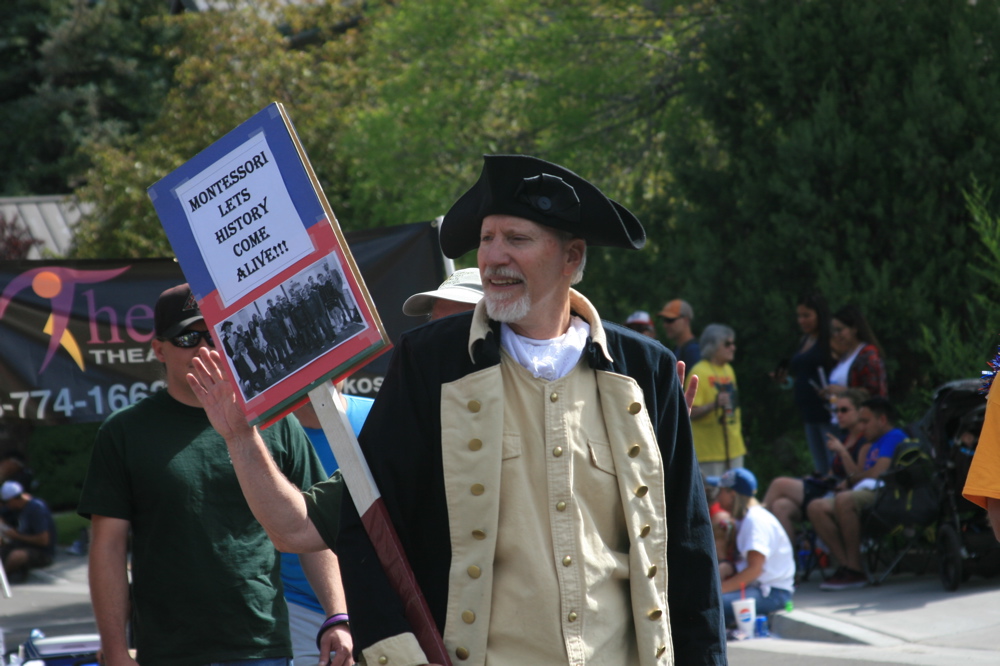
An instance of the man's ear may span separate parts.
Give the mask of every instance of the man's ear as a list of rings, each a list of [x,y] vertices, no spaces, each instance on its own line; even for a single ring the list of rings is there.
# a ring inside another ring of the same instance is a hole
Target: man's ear
[[[564,268],[564,275],[572,275],[576,271],[583,259],[586,249],[586,241],[580,238],[574,238],[567,242],[565,247],[566,253],[566,262]]]
[[[161,341],[155,338],[151,342],[152,349],[156,357],[161,363],[165,363],[165,358],[162,349],[164,342]]]

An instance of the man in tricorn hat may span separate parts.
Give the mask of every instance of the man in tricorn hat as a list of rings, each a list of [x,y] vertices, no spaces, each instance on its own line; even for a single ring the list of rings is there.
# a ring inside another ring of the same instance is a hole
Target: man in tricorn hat
[[[674,357],[661,344],[618,325],[603,323],[592,304],[571,286],[582,278],[588,244],[639,249],[646,238],[639,220],[584,179],[562,167],[528,156],[488,155],[480,179],[446,214],[439,235],[444,254],[454,258],[476,248],[485,296],[473,312],[447,317],[402,335],[360,441],[389,514],[453,662],[497,665],[548,664],[726,664],[714,541]],[[225,438],[246,492],[271,500],[252,504],[271,537],[296,548],[338,547],[358,657],[366,664],[420,664],[426,662],[351,501],[344,496],[342,520],[334,480],[301,495],[246,460],[265,462],[258,439],[234,417],[224,383],[207,351],[200,356],[207,365],[189,379],[207,402],[218,402],[217,417],[239,425]]]

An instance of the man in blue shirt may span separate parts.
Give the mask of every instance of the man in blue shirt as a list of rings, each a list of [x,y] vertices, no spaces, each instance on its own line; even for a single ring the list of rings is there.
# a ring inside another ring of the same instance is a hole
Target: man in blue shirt
[[[4,539],[0,551],[4,568],[12,581],[19,582],[25,579],[29,569],[47,566],[53,559],[56,542],[55,524],[51,512],[45,502],[26,493],[19,482],[11,480],[5,482],[0,489],[0,500],[5,508],[18,515],[16,528],[0,522],[0,533]]]
[[[692,332],[693,310],[689,303],[681,299],[674,299],[666,304],[658,314],[663,323],[668,338],[675,344],[674,353],[678,360],[684,362],[688,371],[701,360],[701,355],[699,342]]]
[[[296,554],[281,553],[281,577],[289,613],[289,625],[292,641],[293,656],[296,663],[310,666],[319,662],[319,637],[334,625],[325,625],[328,616],[342,610],[330,604],[331,597],[326,590],[315,590],[310,584]],[[311,401],[307,403],[294,412],[322,463],[327,476],[333,474],[339,467]],[[345,409],[355,435],[359,433],[374,401],[370,398],[339,394],[343,401]],[[343,382],[337,386],[338,391],[342,390]]]
[[[825,543],[841,566],[833,576],[820,585],[821,589],[832,591],[862,587],[868,584],[867,576],[863,573],[860,548],[861,534],[861,511],[874,503],[878,477],[890,468],[896,449],[907,437],[906,433],[893,425],[893,410],[888,400],[882,397],[873,397],[860,405],[858,420],[862,424],[866,440],[873,443],[861,451],[862,469],[847,478],[853,490],[840,492],[832,498],[815,500],[808,505],[807,512],[818,537]]]

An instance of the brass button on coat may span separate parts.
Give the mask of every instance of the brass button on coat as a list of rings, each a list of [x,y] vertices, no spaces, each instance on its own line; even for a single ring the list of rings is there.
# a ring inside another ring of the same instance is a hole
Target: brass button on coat
[[[641,403],[637,402],[632,402],[628,407],[628,412],[633,415],[638,414],[642,409]]]
[[[664,654],[666,650],[666,646],[662,645],[657,648],[656,654],[656,658],[660,658]]]
[[[652,609],[648,614],[649,619],[654,621],[659,620],[662,616],[662,609]]]
[[[641,451],[641,448],[638,444],[631,446],[628,452],[628,457],[634,458],[638,456]]]
[[[568,622],[575,622],[578,618],[578,614],[575,612],[570,612],[567,617]]]
[[[563,453],[563,448],[559,446],[558,446],[553,449],[553,456],[556,457],[560,457]]]
[[[635,491],[635,495],[640,498],[645,496],[648,492],[648,486],[640,485]]]
[[[481,403],[477,400],[470,400],[467,404],[469,411],[474,413],[478,413],[481,408]]]
[[[388,663],[388,659],[389,658],[384,655],[383,655],[378,658],[379,665],[380,664],[384,665]]]
[[[468,659],[470,655],[469,650],[463,647],[458,647],[455,653],[458,658],[463,661]]]
[[[468,444],[468,448],[472,451],[478,451],[482,448],[483,444],[482,440],[477,438],[473,438],[475,439],[470,440]]]
[[[472,565],[468,567],[467,571],[470,578],[477,579],[481,576],[481,568],[475,565]]]
[[[466,610],[462,612],[462,620],[467,624],[471,624],[475,622],[476,617],[474,612],[470,610]]]
[[[474,539],[481,540],[486,540],[486,532],[481,529],[477,529],[472,531],[472,535]]]
[[[639,534],[640,538],[645,538],[649,534],[651,529],[650,525],[646,524],[641,529]]]
[[[563,558],[562,563],[562,564],[567,567],[572,565],[572,560],[571,556],[567,556]]]
[[[471,486],[470,490],[472,495],[476,496],[480,496],[485,492],[485,488],[483,484],[476,483]]]
[[[648,569],[647,573],[647,577],[650,578],[656,577],[655,576],[657,572],[657,566],[655,565],[651,565]]]
[[[561,501],[556,504],[556,510],[561,512],[566,510],[566,502],[562,501]]]
[[[550,394],[550,401],[554,403],[558,401],[558,393],[554,392]]]

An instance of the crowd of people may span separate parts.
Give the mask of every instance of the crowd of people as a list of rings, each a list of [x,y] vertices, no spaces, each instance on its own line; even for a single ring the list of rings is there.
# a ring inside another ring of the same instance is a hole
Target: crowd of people
[[[165,367],[167,388],[109,417],[99,431],[78,511],[92,519],[91,592],[106,664],[199,664],[233,661],[261,666],[288,664],[297,628],[312,626],[317,653],[303,657],[324,665],[462,662],[506,664],[726,664],[725,621],[712,526],[687,413],[697,388],[659,342],[606,322],[574,285],[582,278],[588,245],[637,250],[646,240],[637,218],[573,171],[532,157],[486,156],[481,177],[445,216],[439,232],[442,250],[451,258],[476,249],[478,271],[459,271],[436,291],[414,295],[403,311],[432,320],[403,334],[357,440],[380,491],[379,511],[394,527],[396,548],[371,537],[339,472],[330,477],[308,436],[318,423],[306,410],[261,430],[248,424],[234,393],[259,391],[285,355],[335,336],[322,319],[296,323],[294,312],[311,302],[305,289],[287,317],[277,309],[231,322],[217,350],[186,284],[164,292],[155,306],[153,352]],[[410,613],[379,563],[386,550],[404,553],[429,612],[419,618]],[[296,554],[316,600],[307,599],[299,583],[282,598],[280,579],[302,579],[277,557],[275,550]],[[267,341],[267,319],[281,318],[288,345]],[[236,387],[222,369],[239,357]]]
[[[478,268],[458,271],[434,291],[416,294],[403,305],[406,314],[427,319],[399,339],[375,402],[339,396],[380,495],[369,510],[347,488],[315,411],[309,405],[263,430],[249,425],[234,394],[255,395],[297,361],[332,346],[358,316],[326,271],[265,298],[267,307],[221,324],[223,349],[217,349],[187,284],[164,291],[155,305],[153,352],[165,369],[166,388],[110,416],[99,430],[78,511],[92,520],[91,593],[106,666],[240,662],[248,666],[285,666],[294,658],[324,665],[465,662],[504,664],[726,664],[726,627],[734,622],[732,601],[752,597],[761,615],[783,608],[795,593],[795,525],[807,518],[840,566],[826,589],[845,589],[859,584],[858,518],[903,436],[894,426],[881,348],[857,307],[830,314],[823,299],[812,294],[797,303],[800,338],[789,361],[773,373],[778,384],[790,386],[803,419],[813,474],[775,479],[759,502],[757,477],[746,467],[734,328],[714,322],[694,336],[694,308],[681,298],[668,301],[657,315],[676,352],[666,352],[650,313],[636,310],[622,326],[607,323],[579,290],[589,244],[636,251],[646,242],[640,221],[586,180],[559,165],[524,156],[486,156],[480,178],[453,206],[440,225],[441,248],[451,258],[476,249]],[[381,561],[402,553],[422,595],[402,598]],[[5,507],[23,510],[33,499],[10,481],[0,491]],[[382,519],[395,534],[367,531]],[[236,369],[237,387],[223,370],[227,361]]]
[[[831,314],[824,297],[813,292],[798,299],[795,312],[800,335],[789,360],[780,362],[771,376],[778,385],[791,390],[801,419],[813,472],[805,477],[775,477],[758,505],[756,478],[743,466],[747,448],[743,438],[738,383],[732,364],[736,350],[736,332],[726,324],[708,323],[698,338],[693,334],[694,310],[688,302],[678,298],[665,303],[658,317],[678,359],[684,359],[698,383],[690,411],[695,448],[709,498],[725,602],[738,583],[741,596],[751,587],[760,609],[779,608],[793,589],[796,564],[792,544],[798,543],[804,522],[810,524],[818,538],[817,542],[840,566],[820,587],[834,591],[867,584],[860,562],[860,512],[874,501],[877,477],[888,469],[898,444],[905,439],[905,432],[894,427],[894,413],[887,399],[887,379],[882,350],[875,335],[859,308],[850,304]],[[656,326],[645,311],[636,311],[624,324],[646,335],[656,336]],[[747,550],[739,544],[754,541],[762,550]],[[748,522],[744,513],[759,516]]]

